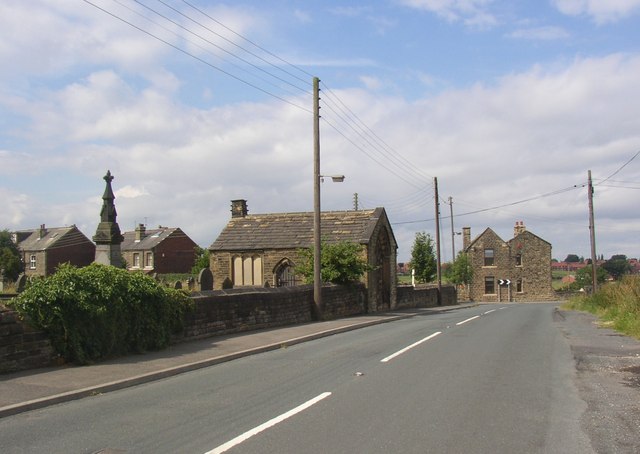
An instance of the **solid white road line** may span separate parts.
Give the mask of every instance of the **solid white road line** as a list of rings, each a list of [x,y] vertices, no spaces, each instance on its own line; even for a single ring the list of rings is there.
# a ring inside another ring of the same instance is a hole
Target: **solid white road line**
[[[487,311],[482,314],[485,315],[486,315],[491,313],[495,311],[496,311],[496,309],[492,309],[492,310]]]
[[[466,323],[475,319],[479,318],[481,316],[475,316],[470,318],[457,323],[455,324],[458,326]]]
[[[255,435],[301,412],[329,396],[333,393],[330,392],[325,392],[289,411],[277,417],[272,419],[257,427],[229,441],[204,454],[220,454],[245,441]]]
[[[411,349],[437,336],[441,334],[441,332],[435,332],[435,333],[402,349],[395,353],[381,360],[384,363],[389,361]]]

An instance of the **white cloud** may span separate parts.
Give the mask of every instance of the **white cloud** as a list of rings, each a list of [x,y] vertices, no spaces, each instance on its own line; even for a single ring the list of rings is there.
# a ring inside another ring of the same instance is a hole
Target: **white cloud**
[[[518,39],[537,40],[547,41],[567,39],[570,35],[566,30],[560,27],[550,26],[545,26],[543,27],[525,28],[517,30],[509,34],[510,37]]]
[[[560,12],[571,16],[588,15],[598,24],[617,22],[634,14],[640,9],[640,0],[552,0],[552,2]]]
[[[400,3],[412,8],[428,11],[433,13],[451,22],[463,21],[466,24],[478,28],[489,28],[497,24],[497,20],[494,15],[489,12],[489,6],[494,0],[399,0]]]

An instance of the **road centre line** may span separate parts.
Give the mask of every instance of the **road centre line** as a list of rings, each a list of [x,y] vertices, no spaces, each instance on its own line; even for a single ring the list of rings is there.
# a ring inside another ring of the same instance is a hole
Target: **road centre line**
[[[236,446],[257,434],[305,410],[324,399],[332,394],[331,392],[325,392],[291,410],[264,423],[250,430],[204,454],[220,454]]]
[[[492,310],[487,311],[482,314],[482,315],[486,315],[496,311],[496,309],[492,309]]]
[[[388,362],[398,356],[419,345],[441,334],[442,332],[438,331],[429,336],[418,341],[404,348],[381,360],[384,363]]]
[[[459,326],[464,324],[475,319],[479,318],[480,316],[478,315],[473,317],[472,317],[457,323],[456,322],[456,326]]]

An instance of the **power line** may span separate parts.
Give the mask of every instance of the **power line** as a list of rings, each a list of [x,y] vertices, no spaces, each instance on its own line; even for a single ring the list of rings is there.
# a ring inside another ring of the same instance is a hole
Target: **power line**
[[[640,151],[638,151],[626,162],[619,168],[613,173],[599,183],[597,185],[601,185],[607,181],[618,173],[625,167],[630,163],[639,155],[640,155]]]
[[[307,76],[312,78],[314,76],[298,66],[291,63],[275,54],[264,48],[237,32],[228,27],[205,12],[192,4],[186,0],[182,0],[182,2],[213,21],[238,37],[269,55],[291,67],[296,69]],[[271,65],[281,70],[303,82],[307,83],[307,80],[302,79],[272,64]]]
[[[476,210],[458,214],[455,215],[454,218],[496,210],[544,198],[560,194],[583,187],[585,185],[575,185],[565,188],[521,200],[500,205]],[[393,223],[397,225],[427,222],[434,219],[428,219],[426,220],[420,220],[408,221]]]
[[[313,114],[312,110],[297,104],[281,96],[277,95],[235,75],[207,61],[180,47],[175,45],[147,30],[103,8],[88,0],[82,0],[86,3],[124,23],[157,40],[190,57],[226,75],[246,85],[272,97],[306,112]]]
[[[243,58],[204,38],[196,34],[185,27],[140,2],[139,0],[132,0],[150,10],[190,33],[195,35],[224,52],[237,58],[249,65],[291,86],[311,95],[311,91],[307,88],[302,88],[276,75],[265,70]],[[156,0],[178,14],[227,42],[232,45],[256,58],[270,66],[282,71],[292,76],[292,74],[285,71],[258,55],[232,41],[180,11],[162,0]],[[221,23],[202,11],[187,3],[187,4],[219,24]],[[301,81],[308,84],[308,81],[303,80]],[[230,30],[229,28],[225,26],[226,29]],[[301,80],[297,76],[296,79]]]

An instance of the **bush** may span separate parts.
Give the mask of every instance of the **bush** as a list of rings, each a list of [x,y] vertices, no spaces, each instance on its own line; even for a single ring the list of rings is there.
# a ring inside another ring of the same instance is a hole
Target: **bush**
[[[356,243],[348,242],[332,243],[322,244],[321,249],[321,278],[323,282],[329,282],[340,285],[356,282],[367,272],[372,270],[363,257],[362,246]],[[305,283],[310,284],[314,283],[314,253],[313,249],[300,249],[301,260],[295,267],[296,273],[303,276]]]
[[[48,333],[56,351],[68,361],[84,364],[113,356],[164,348],[170,343],[171,334],[181,331],[184,312],[189,308],[190,300],[185,293],[161,287],[151,278],[140,273],[132,273],[110,266],[93,264],[84,268],[77,268],[70,265],[62,265],[53,276],[33,281],[24,292],[12,300],[11,304],[21,315],[26,316],[39,328]]]

